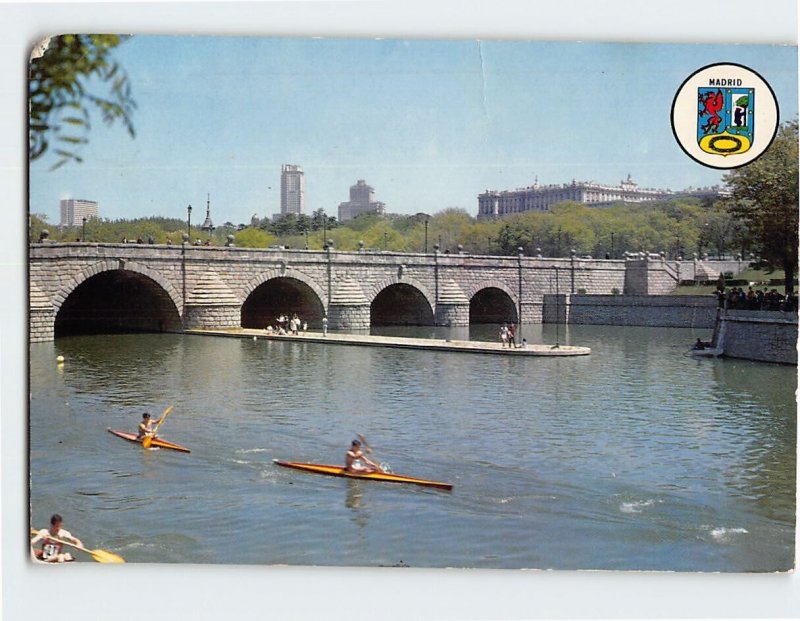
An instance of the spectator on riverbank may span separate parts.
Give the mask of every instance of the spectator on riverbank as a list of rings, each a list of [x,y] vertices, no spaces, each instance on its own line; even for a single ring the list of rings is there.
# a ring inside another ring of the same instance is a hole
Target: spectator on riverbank
[[[760,289],[754,290],[751,286],[746,293],[742,287],[733,287],[726,291],[719,288],[716,293],[721,307],[732,310],[753,310],[772,311],[795,312],[798,308],[796,295],[783,295],[774,288],[768,291]]]
[[[515,338],[516,336],[516,332],[515,323],[510,323],[507,330],[508,338],[508,343],[510,348],[516,348],[516,342]]]

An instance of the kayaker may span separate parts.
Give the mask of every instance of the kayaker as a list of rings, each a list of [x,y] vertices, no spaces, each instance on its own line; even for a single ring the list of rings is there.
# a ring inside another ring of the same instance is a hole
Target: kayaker
[[[151,415],[145,411],[138,427],[138,432],[137,439],[142,439],[148,436],[153,437],[157,435],[152,426],[156,424],[160,421],[153,421]]]
[[[59,514],[54,514],[50,520],[50,525],[49,529],[42,529],[30,540],[31,550],[34,557],[44,562],[64,562],[75,561],[70,553],[62,551],[63,544],[54,538],[73,543],[78,546],[83,547],[82,542],[76,538],[68,531],[61,527],[63,520]],[[34,548],[34,545],[40,541],[43,541],[41,549]]]
[[[350,450],[346,452],[345,467],[346,472],[358,473],[383,472],[382,468],[377,464],[366,457],[361,448],[361,442],[357,439],[353,439]]]

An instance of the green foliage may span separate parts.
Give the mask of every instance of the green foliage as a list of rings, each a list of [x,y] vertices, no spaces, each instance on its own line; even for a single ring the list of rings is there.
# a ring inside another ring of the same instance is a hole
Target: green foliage
[[[747,165],[734,170],[725,176],[725,180],[732,189],[732,197],[728,204],[730,213],[743,227],[737,234],[749,236],[755,251],[769,268],[780,267],[785,271],[785,288],[787,292],[793,291],[794,277],[797,273],[798,249],[798,120],[780,125],[775,139],[767,151],[759,158]]]
[[[746,249],[749,230],[743,222],[733,217],[728,206],[722,203],[703,204],[695,200],[679,199],[649,204],[620,204],[602,209],[574,203],[556,205],[551,212],[528,212],[497,219],[478,220],[462,209],[452,208],[435,214],[395,215],[386,218],[369,213],[341,224],[319,210],[311,216],[289,214],[275,222],[261,221],[258,226],[242,226],[237,232],[231,222],[215,230],[213,245],[224,245],[226,235],[234,233],[236,246],[263,248],[274,245],[283,245],[293,249],[321,250],[326,239],[332,239],[336,251],[357,251],[362,241],[365,250],[422,253],[425,249],[427,221],[427,249],[430,254],[438,242],[441,252],[456,253],[460,244],[466,253],[515,256],[521,246],[524,254],[567,257],[573,249],[578,256],[621,258],[626,251],[665,252],[671,259],[681,255],[689,258],[693,253],[728,254]],[[151,235],[157,243],[180,243],[187,224],[179,219],[153,217],[113,222],[94,220],[87,224],[87,240],[92,241],[118,242],[125,238],[134,240]],[[79,230],[49,227],[53,241],[73,241],[82,234]],[[31,240],[47,224],[45,219],[31,215]],[[207,235],[193,226],[192,239],[206,240]]]
[[[249,227],[235,233],[235,244],[240,247],[255,248],[266,248],[277,243],[277,240],[275,236],[258,228]]]
[[[51,227],[47,224],[47,216],[43,214],[29,214],[29,234],[28,238],[31,243],[39,240],[41,232],[44,230],[50,231]]]
[[[131,90],[127,75],[118,63],[113,60],[110,50],[118,46],[122,39],[116,35],[70,35],[51,37],[42,56],[31,60],[29,75],[29,154],[31,161],[41,158],[51,147],[58,159],[50,169],[56,169],[69,161],[82,162],[78,152],[81,145],[87,143],[91,124],[90,107],[98,110],[103,121],[109,125],[119,120],[133,138],[135,133],[131,118],[136,105],[131,95]],[[105,84],[109,92],[99,96],[92,90],[98,83]]]
[[[368,213],[359,215],[352,219],[346,222],[345,226],[354,231],[364,231],[379,224],[386,222],[384,218],[375,214],[370,214]]]

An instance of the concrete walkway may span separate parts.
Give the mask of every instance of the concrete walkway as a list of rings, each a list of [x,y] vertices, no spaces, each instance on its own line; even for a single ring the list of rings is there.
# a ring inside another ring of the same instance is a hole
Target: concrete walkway
[[[587,347],[560,345],[557,349],[553,345],[533,344],[528,343],[525,347],[510,348],[501,346],[500,342],[488,342],[396,337],[346,334],[342,333],[329,333],[324,337],[321,332],[311,332],[301,333],[297,336],[270,334],[261,329],[232,328],[230,329],[198,329],[186,330],[186,334],[230,337],[234,338],[265,339],[275,341],[292,341],[357,346],[387,347],[425,350],[444,351],[515,356],[578,356],[591,354],[591,349]]]

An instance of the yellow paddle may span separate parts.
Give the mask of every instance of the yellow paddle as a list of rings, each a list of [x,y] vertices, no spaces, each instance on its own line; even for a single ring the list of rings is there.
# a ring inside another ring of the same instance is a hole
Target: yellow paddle
[[[94,560],[100,563],[125,563],[125,560],[120,556],[102,549],[90,550],[78,545],[59,539],[48,534],[49,539],[70,546],[88,554],[91,555]],[[34,536],[39,532],[34,529],[31,529],[31,535]]]
[[[173,406],[169,406],[165,411],[153,430],[152,433],[154,436],[159,426],[161,425],[173,408]],[[148,435],[143,438],[142,444],[145,449],[151,448],[152,440],[152,435]]]

